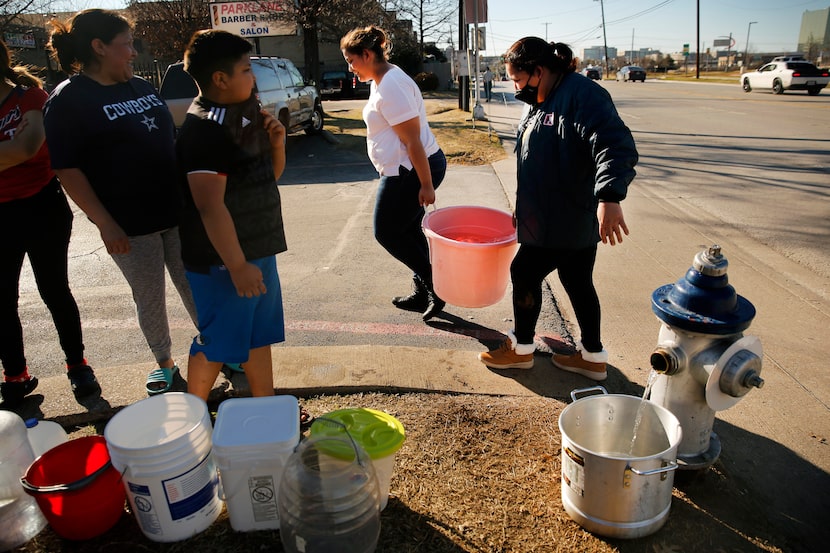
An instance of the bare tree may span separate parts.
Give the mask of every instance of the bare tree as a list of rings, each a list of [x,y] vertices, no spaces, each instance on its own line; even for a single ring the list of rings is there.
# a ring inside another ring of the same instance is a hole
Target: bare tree
[[[181,59],[189,40],[195,31],[210,28],[209,11],[209,3],[205,0],[153,0],[147,1],[131,0],[126,7],[135,22],[135,36],[141,40],[145,48],[152,52],[154,57],[167,61],[173,61]]]
[[[286,10],[280,14],[281,18],[295,22],[303,31],[304,63],[308,78],[319,81],[319,42],[338,42],[343,35],[353,28],[371,24],[383,24],[388,21],[389,16],[383,9],[377,0],[295,0],[286,3]]]
[[[21,26],[26,26],[29,24],[25,19],[25,14],[33,14],[45,12],[49,4],[49,0],[0,0],[0,39],[5,32],[18,31]]]
[[[394,21],[394,14],[383,9],[379,0],[342,0],[337,8],[328,12],[321,22],[320,31],[320,38],[324,43],[329,41],[339,43],[340,39],[348,32],[353,29],[374,24],[387,29]]]
[[[457,22],[458,0],[390,0],[386,3],[396,10],[399,19],[409,18],[417,31],[418,53],[423,58],[427,38],[431,38],[433,42],[440,41]]]

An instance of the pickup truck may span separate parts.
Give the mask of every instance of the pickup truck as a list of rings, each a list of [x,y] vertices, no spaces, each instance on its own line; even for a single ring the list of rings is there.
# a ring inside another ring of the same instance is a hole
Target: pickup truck
[[[766,89],[771,90],[776,94],[781,94],[786,90],[806,90],[809,95],[818,95],[830,82],[830,72],[826,69],[820,69],[802,58],[781,57],[774,59],[753,72],[746,73],[740,76],[740,82],[745,92],[749,92],[755,89]]]

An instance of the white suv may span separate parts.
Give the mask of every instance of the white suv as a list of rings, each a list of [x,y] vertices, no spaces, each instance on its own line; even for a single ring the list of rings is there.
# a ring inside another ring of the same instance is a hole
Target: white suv
[[[302,129],[308,134],[316,134],[322,131],[324,124],[324,114],[318,90],[314,85],[306,82],[291,61],[285,58],[258,56],[251,56],[251,62],[253,71],[256,78],[256,92],[263,107],[275,115],[291,133]],[[177,128],[181,126],[192,100],[198,93],[198,88],[194,80],[184,71],[183,62],[168,65],[160,87],[160,95],[168,105]]]

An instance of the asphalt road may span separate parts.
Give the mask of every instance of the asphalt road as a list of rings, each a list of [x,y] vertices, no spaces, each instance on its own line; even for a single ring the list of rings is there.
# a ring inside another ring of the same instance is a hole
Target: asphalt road
[[[830,90],[813,98],[802,92],[790,92],[780,95],[764,92],[744,93],[738,85],[690,84],[648,80],[644,83],[607,82],[606,86],[613,96],[621,114],[634,133],[641,154],[640,175],[647,175],[647,183],[659,196],[679,198],[709,212],[717,218],[826,277],[830,275],[830,207],[826,200],[830,194],[830,133]]]
[[[746,94],[738,86],[670,83],[648,80],[644,83],[603,82],[635,135],[641,156],[636,185],[659,197],[703,210],[725,225],[761,241],[819,275],[830,276],[830,224],[827,127],[830,122],[830,92],[812,98],[797,92],[776,96],[762,92]],[[443,332],[440,321],[433,327],[424,326],[417,316],[401,319],[401,313],[389,307],[389,297],[407,291],[410,276],[373,241],[371,223],[376,176],[365,155],[345,150],[320,137],[289,136],[287,169],[280,183],[290,251],[278,257],[289,327],[287,346],[378,344],[475,350],[498,339],[491,329],[510,329],[510,306],[505,302],[486,310],[449,309],[447,321],[465,326],[462,334]],[[153,361],[136,323],[130,290],[102,246],[95,227],[77,209],[70,253],[70,280],[82,313],[88,357],[95,366],[115,366]],[[40,300],[28,265],[21,276],[20,305],[29,364],[40,377],[63,373],[62,356],[48,311]],[[475,184],[492,171],[474,167],[454,167],[458,178],[438,192],[438,207],[469,202],[486,205],[505,204],[504,197],[482,197]],[[509,141],[522,106],[513,100],[511,83],[496,83],[494,104],[484,104],[494,130]],[[194,330],[174,291],[168,293],[175,355],[185,354]],[[555,336],[563,331],[553,302],[545,305],[547,325],[539,331]],[[359,101],[325,102],[327,113],[363,105]],[[693,228],[703,224],[691,218],[686,223]]]

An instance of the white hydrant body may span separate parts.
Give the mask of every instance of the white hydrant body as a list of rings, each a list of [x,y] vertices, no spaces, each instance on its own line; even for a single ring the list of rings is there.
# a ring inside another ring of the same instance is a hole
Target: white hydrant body
[[[683,438],[678,448],[678,465],[684,469],[698,469],[707,467],[716,461],[721,451],[720,439],[713,431],[715,412],[728,408],[740,401],[753,387],[761,388],[764,382],[760,377],[762,353],[760,341],[756,337],[742,335],[754,317],[755,309],[747,300],[736,294],[726,278],[727,262],[717,245],[698,253],[686,276],[676,283],[658,288],[652,295],[652,309],[663,323],[658,336],[658,344],[650,359],[652,367],[658,374],[652,386],[650,400],[670,410],[679,420],[683,430]]]

